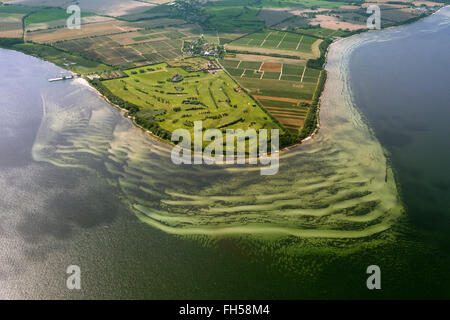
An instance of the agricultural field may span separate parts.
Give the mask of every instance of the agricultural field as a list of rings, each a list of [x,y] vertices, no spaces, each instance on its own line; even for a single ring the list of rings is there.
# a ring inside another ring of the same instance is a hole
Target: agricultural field
[[[307,68],[304,62],[286,59],[287,63],[281,58],[264,57],[259,59],[247,54],[246,60],[240,60],[235,57],[222,59],[221,58],[220,63],[235,80],[248,90],[248,91],[264,108],[268,112],[287,129],[298,130],[302,128],[303,122],[315,91],[320,73],[320,70]]]
[[[51,29],[61,28],[65,27],[67,23],[67,19],[62,19],[58,20],[55,20],[28,24],[25,28],[25,32],[30,32],[42,30]],[[113,18],[93,15],[87,15],[89,16],[84,16],[81,18],[81,22],[82,26],[87,24],[105,22],[114,20]]]
[[[197,39],[195,26],[185,25],[179,28],[171,27],[142,28],[137,26],[137,23],[131,23],[107,19],[95,23],[94,16],[84,18],[94,22],[84,24],[80,30],[56,29],[44,30],[33,32],[27,32],[26,38],[35,42],[51,44],[59,49],[69,52],[113,66],[130,67],[161,62],[179,57],[182,53],[182,45],[184,40]],[[70,37],[65,36],[70,33]]]
[[[158,1],[150,2],[152,1],[148,2],[154,6],[150,7],[145,10],[141,10],[141,11],[133,14],[123,15],[119,18],[129,21],[149,20],[152,19],[166,17],[171,17],[177,14],[176,10],[171,6],[163,5],[165,3],[159,3],[160,4],[158,7]]]
[[[7,38],[18,38],[22,37],[23,32],[22,25],[22,18],[25,14],[14,13],[0,12],[0,37]]]
[[[303,124],[309,108],[309,104],[305,102],[296,101],[295,99],[290,100],[288,99],[276,99],[272,98],[270,99],[260,98],[259,100],[265,109],[269,112],[287,129],[294,130],[298,130],[302,128]]]
[[[174,62],[175,67],[171,67],[168,63],[164,63],[126,70],[122,71],[129,77],[118,79],[102,81],[102,84],[114,94],[124,100],[141,107],[136,117],[149,117],[156,120],[162,128],[171,132],[179,128],[193,130],[193,121],[202,120],[204,128],[217,128],[223,131],[227,129],[242,129],[279,128],[278,124],[271,119],[248,94],[240,90],[238,85],[222,70],[208,71],[209,60],[195,58]],[[199,70],[193,72],[186,70]]]
[[[186,38],[186,35],[176,30],[171,30],[166,29],[162,30],[141,30],[124,34],[120,34],[112,35],[109,38],[115,41],[121,45],[129,45],[148,42],[153,42],[171,40]]]
[[[111,21],[102,22],[83,25],[81,29],[71,29],[65,28],[53,29],[30,32],[26,33],[26,40],[28,40],[39,43],[46,43],[50,44],[62,41],[105,35],[121,33],[138,30],[140,28],[133,27],[122,21],[111,20]]]
[[[83,11],[92,12],[101,15],[116,17],[133,14],[147,10],[156,5],[142,1],[132,0],[79,0],[75,1],[65,0],[3,0],[3,2],[10,4],[19,4],[29,6],[35,6],[56,7],[67,8],[71,4],[76,4],[80,6]],[[159,2],[161,0],[155,0],[155,3]]]
[[[294,32],[300,34],[305,35],[309,35],[309,36],[323,39],[346,36],[349,33],[343,30],[336,30],[318,27],[310,28],[312,27],[308,28],[296,28]]]
[[[188,118],[198,119],[210,115],[208,125],[223,126],[222,120],[237,125],[267,125],[275,123],[295,133],[301,130],[308,111],[317,103],[315,95],[323,67],[325,50],[332,39],[349,35],[349,30],[364,28],[366,2],[356,5],[350,0],[336,1],[314,0],[217,0],[204,3],[184,1],[173,3],[162,0],[149,1],[119,0],[77,1],[82,8],[82,28],[78,30],[65,29],[67,0],[9,0],[11,4],[23,3],[27,5],[0,5],[0,38],[13,38],[13,48],[46,59],[71,70],[85,74],[95,74],[118,95],[148,110],[166,110],[160,115],[161,127],[169,131],[180,124],[189,124]],[[383,11],[383,26],[391,25],[419,16],[420,10],[415,9],[413,4],[394,4],[379,0]],[[208,55],[204,49],[193,52],[186,50],[186,43],[193,43],[202,37],[215,50],[211,62],[220,57],[220,63],[226,71],[213,74],[204,71],[196,55]],[[182,111],[174,112],[173,108],[181,107],[185,94],[202,99],[206,109],[191,109],[181,120]],[[158,83],[158,76],[167,76],[174,72],[183,74],[183,86],[177,89],[170,82]],[[246,104],[251,106],[246,117],[240,107]],[[149,65],[159,66],[158,72],[146,70]],[[146,95],[144,84],[154,88]],[[252,118],[254,113],[257,121],[239,120]],[[236,92],[234,86],[242,88],[243,92]],[[26,43],[15,43],[23,38]],[[154,107],[162,104],[164,108]]]
[[[181,55],[182,40],[177,39],[170,39],[163,36],[152,39],[146,39],[146,41],[138,41],[128,45],[123,45],[116,41],[117,37],[105,36],[101,36],[94,38],[86,38],[56,43],[56,47],[69,52],[74,52],[91,59],[98,60],[110,65],[117,66],[131,66],[149,64],[163,61],[175,58]],[[127,41],[126,37],[123,41]],[[133,33],[131,32],[126,35]]]
[[[205,32],[207,33],[203,33],[204,38],[209,42],[214,43],[221,45],[223,45],[229,43],[238,38],[245,36],[245,33],[233,33],[213,32]]]
[[[119,79],[120,78],[128,77],[128,75],[122,71],[120,70],[112,70],[110,71],[106,71],[100,74],[100,78],[103,80]]]
[[[300,57],[311,57],[318,56],[315,49],[320,44],[321,40],[314,37],[288,32],[273,30],[265,30],[267,31],[253,33],[227,44],[225,47],[232,50],[238,50],[254,52],[258,53],[259,52],[266,54],[279,54],[290,55]]]
[[[75,72],[84,74],[89,73],[96,73],[111,70],[111,67],[98,62],[83,58],[77,55],[59,50],[50,46],[29,43],[12,45],[11,47],[12,49],[20,51],[30,55],[38,57],[54,63],[60,66]]]
[[[36,9],[36,8],[32,6],[28,6],[18,5],[14,4],[14,1],[3,1],[2,0],[3,4],[0,4],[0,13],[14,13],[21,14],[25,15],[30,13]]]
[[[225,32],[231,33],[236,32],[251,32],[263,28],[265,24],[263,20],[258,17],[260,9],[255,7],[245,6],[238,2],[234,1],[227,1],[224,3],[220,1],[216,2],[208,2],[202,10],[202,15],[208,18],[202,24],[206,31]]]
[[[322,8],[331,9],[338,8],[349,3],[351,3],[354,1],[345,1],[347,0],[338,1],[314,0],[262,0],[261,3],[264,8]]]
[[[127,25],[141,29],[160,28],[181,26],[186,24],[186,21],[182,19],[174,18],[154,18],[156,19],[144,20],[137,21],[133,22],[131,22]]]
[[[278,24],[285,20],[294,16],[289,12],[285,10],[279,10],[272,8],[264,8],[262,9],[261,9],[258,15],[259,18],[264,21],[266,27],[270,27],[274,25]]]
[[[45,8],[34,11],[25,18],[25,26],[32,24],[39,23],[43,23],[51,21],[62,20],[66,20],[68,16],[66,10],[61,8]],[[95,14],[87,12],[81,12],[81,17],[85,17],[90,16]]]

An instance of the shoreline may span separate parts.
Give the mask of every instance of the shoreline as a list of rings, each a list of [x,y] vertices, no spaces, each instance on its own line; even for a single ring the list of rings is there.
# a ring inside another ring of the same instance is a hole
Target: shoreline
[[[333,40],[327,48],[325,55],[325,62],[323,66],[323,72],[328,73],[326,68],[328,61],[328,56],[330,49],[338,43],[342,41],[373,32],[380,32],[386,30],[391,30],[421,21],[427,18],[432,16],[447,7],[450,7],[450,5],[443,5],[442,7],[428,15],[419,18],[419,19],[399,25],[393,26],[378,30],[368,30],[345,37],[341,37],[337,39]],[[300,146],[304,143],[313,139],[316,134],[320,132],[320,119],[321,103],[323,94],[330,80],[327,78],[320,94],[319,100],[318,100],[316,128],[309,136],[301,140],[300,142],[290,146],[283,148],[280,152],[289,150]],[[356,106],[354,103],[352,97],[352,103]]]
[[[328,62],[328,57],[330,49],[340,42],[358,36],[372,32],[376,32],[393,29],[411,24],[420,21],[437,13],[445,8],[450,7],[450,5],[443,5],[437,10],[416,20],[378,30],[366,30],[356,34],[353,34],[349,36],[333,40],[327,48],[324,56],[325,61],[321,72],[325,73],[326,78],[318,97],[316,112],[316,125],[314,130],[306,137],[294,144],[285,147],[278,150],[279,155],[287,153],[313,140],[316,135],[320,132],[321,126],[321,119],[320,115],[322,98],[325,90],[329,84],[329,79],[327,78],[328,72],[326,69]],[[97,95],[103,99],[107,103],[120,111],[121,115],[124,116],[129,110],[123,108],[112,102],[88,81],[85,75],[83,75],[76,79],[72,79],[78,81],[82,79],[84,85],[86,85],[91,89],[95,91]],[[147,129],[136,123],[135,119],[127,117],[135,127],[140,129],[151,138],[167,146],[177,146],[170,140],[164,139]],[[55,64],[38,56],[33,56],[43,61]],[[17,51],[26,54],[13,48],[4,47],[0,47],[9,50]],[[67,72],[72,72],[63,67],[56,65]],[[246,157],[246,161],[254,158]],[[230,76],[225,69],[223,70]],[[250,94],[248,95],[253,99],[254,99]],[[255,158],[259,160],[260,156]],[[269,151],[267,155],[271,154]]]
[[[171,146],[169,145],[176,146],[171,141],[162,139],[162,138],[154,134],[149,130],[143,127],[136,123],[134,119],[130,117],[129,116],[125,117],[125,114],[129,112],[129,110],[122,108],[116,104],[112,103],[109,99],[98,90],[83,76],[81,77],[73,80],[76,80],[80,82],[84,85],[88,87],[93,91],[101,98],[110,105],[119,110],[122,116],[130,120],[134,126],[140,129],[145,133],[149,135],[152,138],[156,140],[169,146]]]

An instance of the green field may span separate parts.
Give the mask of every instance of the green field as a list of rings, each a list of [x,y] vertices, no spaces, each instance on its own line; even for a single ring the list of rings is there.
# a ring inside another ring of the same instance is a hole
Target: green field
[[[282,70],[283,74],[296,75],[300,75],[303,73],[304,67],[304,66],[288,64],[283,64],[283,66]]]
[[[26,53],[27,54],[41,58],[51,62],[66,69],[83,74],[101,72],[111,70],[111,67],[98,62],[86,59],[77,55],[65,52],[62,51],[49,46],[31,43],[21,43],[19,44],[15,44],[9,47],[9,48]]]
[[[343,30],[334,30],[325,28],[317,27],[313,27],[309,28],[295,28],[295,32],[300,34],[307,35],[320,38],[325,39],[332,37],[340,37],[344,36],[349,33],[348,32]]]
[[[302,83],[301,86],[296,86],[296,82],[292,81],[280,80],[269,80],[265,79],[261,80],[257,79],[240,78],[239,83],[246,88],[249,89],[251,94],[258,95],[287,98],[308,100],[312,100],[313,95],[317,84],[315,83]]]
[[[317,41],[317,38],[289,32],[270,30],[265,30],[267,31],[253,33],[234,41],[230,43],[230,45],[254,48],[269,49],[291,51],[308,53],[312,53],[312,44]]]
[[[234,77],[241,78],[284,80],[296,82],[310,82],[316,83],[320,74],[320,70],[316,69],[306,68],[302,65],[290,64],[282,63],[282,73],[269,71],[259,72],[262,62],[246,61],[233,60],[225,59],[221,59],[220,62],[230,75]]]
[[[71,15],[67,14],[67,13],[65,9],[57,8],[44,8],[36,11],[27,16],[25,20],[25,25],[27,26],[34,23],[41,23],[58,20],[62,20],[66,19]],[[90,16],[93,14],[89,13],[81,12],[81,17]]]
[[[275,0],[262,0],[261,3],[263,7],[268,8],[275,8],[277,7],[282,8],[295,7],[312,8],[316,7],[332,9],[336,9],[343,5],[353,2],[351,1],[337,1],[315,0],[279,0],[281,1]]]
[[[242,6],[242,3],[238,3],[237,1],[235,5],[227,2],[223,5],[219,2],[208,2],[203,9],[203,15],[207,17],[207,20],[203,23],[203,27],[207,30],[212,30],[222,32],[234,32],[238,31],[243,32],[251,32],[263,28],[265,24],[262,20],[258,18],[259,8],[257,7]]]
[[[143,117],[147,116],[159,122],[160,127],[171,132],[179,128],[184,128],[193,131],[193,121],[202,120],[205,128],[235,129],[239,128],[244,129],[252,128],[256,130],[263,128],[280,128],[259,106],[255,101],[244,92],[236,92],[237,85],[223,70],[213,74],[204,71],[188,72],[182,67],[171,67],[166,63],[159,64],[131,69],[123,71],[130,77],[120,79],[108,80],[102,82],[112,93],[122,99],[140,107],[137,117]],[[177,82],[169,81],[178,74],[182,76],[184,80]],[[189,64],[188,58],[185,63]]]
[[[0,4],[0,13],[10,13],[27,14],[37,9],[35,7],[18,5],[10,5]]]
[[[279,79],[280,75],[280,73],[278,72],[264,72],[264,74],[262,78],[265,79]]]
[[[334,8],[338,8],[343,5],[354,2],[350,0],[337,1],[315,0],[220,0],[218,1],[208,2],[208,5],[215,8],[222,7],[236,6],[258,8],[290,8],[288,7],[306,8],[317,7],[333,9]]]

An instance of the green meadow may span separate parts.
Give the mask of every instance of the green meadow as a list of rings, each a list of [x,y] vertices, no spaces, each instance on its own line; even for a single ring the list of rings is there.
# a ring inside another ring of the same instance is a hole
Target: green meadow
[[[62,20],[66,19],[70,16],[65,9],[57,8],[44,8],[39,10],[32,13],[25,18],[25,25],[27,26],[31,24],[38,23],[43,23],[58,20]],[[85,12],[81,12],[81,17],[90,16],[94,14]]]
[[[141,108],[136,117],[143,118],[147,117],[152,120],[159,122],[160,127],[171,132],[180,128],[189,129],[192,134],[194,121],[203,121],[203,128],[217,128],[223,131],[227,129],[244,129],[279,128],[279,125],[272,120],[246,92],[238,90],[238,86],[223,70],[212,74],[205,70],[190,72],[186,70],[189,66],[189,58],[184,66],[172,67],[165,63],[124,70],[128,77],[119,79],[106,80],[101,83],[116,96]],[[207,62],[202,59],[193,59],[198,66],[199,61]]]

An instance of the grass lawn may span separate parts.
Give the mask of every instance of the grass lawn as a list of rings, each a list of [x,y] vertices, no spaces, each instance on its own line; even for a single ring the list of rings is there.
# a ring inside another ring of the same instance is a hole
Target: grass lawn
[[[189,129],[193,133],[193,121],[203,120],[203,128],[234,129],[240,129],[280,128],[277,124],[259,107],[253,99],[244,92],[236,92],[237,85],[223,70],[213,74],[204,71],[190,72],[181,67],[171,67],[166,63],[131,69],[123,71],[130,76],[126,78],[103,81],[104,85],[115,95],[142,108],[140,112],[149,112],[155,116],[162,128],[172,132],[179,128]],[[178,82],[169,81],[178,74],[184,78]],[[189,65],[189,58],[185,62]]]

